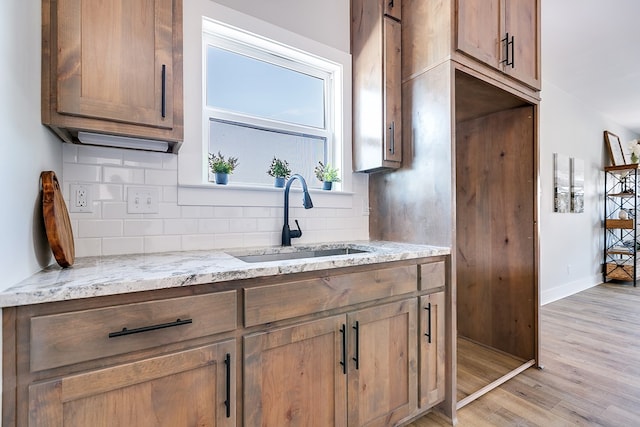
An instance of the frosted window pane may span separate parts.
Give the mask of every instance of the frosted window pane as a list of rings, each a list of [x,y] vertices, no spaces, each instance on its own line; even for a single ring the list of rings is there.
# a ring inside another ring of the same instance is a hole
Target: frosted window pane
[[[207,105],[212,107],[259,117],[323,129],[325,125],[324,112],[324,81],[319,78],[212,46],[207,47]]]
[[[318,161],[327,162],[324,155],[325,151],[326,139],[321,137],[287,133],[251,127],[241,124],[215,120],[210,120],[209,151],[216,154],[219,150],[225,157],[233,156],[239,158],[239,165],[233,173],[231,179],[233,183],[269,185],[273,185],[273,178],[266,173],[274,156],[288,161],[293,173],[298,173],[304,177],[310,187],[319,188],[322,184],[315,176],[313,171]]]

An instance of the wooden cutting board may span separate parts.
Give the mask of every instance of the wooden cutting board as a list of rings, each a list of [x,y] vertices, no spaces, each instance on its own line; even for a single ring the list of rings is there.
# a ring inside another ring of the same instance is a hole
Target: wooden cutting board
[[[67,209],[55,172],[51,171],[44,171],[41,173],[42,197],[42,204],[45,226],[47,237],[57,263],[62,267],[70,267],[74,261],[75,253],[72,229]]]

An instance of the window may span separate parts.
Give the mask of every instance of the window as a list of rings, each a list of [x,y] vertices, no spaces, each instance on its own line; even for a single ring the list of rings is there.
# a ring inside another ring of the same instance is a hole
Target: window
[[[341,165],[342,141],[337,135],[336,127],[341,125],[341,66],[333,62],[258,36],[205,18],[203,22],[203,55],[204,59],[203,86],[203,112],[204,132],[208,151],[239,158],[239,165],[233,175],[233,184],[273,185],[273,179],[266,172],[274,156],[288,161],[293,172],[303,175],[310,187],[320,187],[321,183],[314,177],[313,168],[320,162]]]

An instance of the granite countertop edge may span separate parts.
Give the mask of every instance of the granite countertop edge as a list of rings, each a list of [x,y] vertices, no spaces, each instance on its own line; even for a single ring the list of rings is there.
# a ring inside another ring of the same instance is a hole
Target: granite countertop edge
[[[64,269],[54,264],[0,293],[0,307],[9,307],[163,289],[279,275],[290,274],[437,256],[450,254],[450,248],[446,247],[379,241],[359,241],[359,242],[300,245],[289,248],[238,248],[226,250],[208,250],[77,258],[72,267]],[[368,251],[363,253],[321,257],[250,263],[239,260],[230,254],[245,254],[256,255],[276,252],[330,249],[346,247]]]

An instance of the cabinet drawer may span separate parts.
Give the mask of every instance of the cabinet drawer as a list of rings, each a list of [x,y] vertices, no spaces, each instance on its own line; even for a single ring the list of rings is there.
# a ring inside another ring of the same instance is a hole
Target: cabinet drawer
[[[420,283],[420,290],[428,290],[443,287],[446,285],[446,270],[445,261],[439,261],[437,262],[429,263],[420,265],[421,278]]]
[[[154,347],[233,330],[237,327],[236,291],[225,292],[129,304],[51,315],[33,317],[30,322],[30,367],[33,372],[90,360]]]
[[[326,310],[411,292],[417,290],[417,266],[406,266],[339,275],[253,288],[244,289],[244,303],[245,323],[247,327],[319,312]]]

